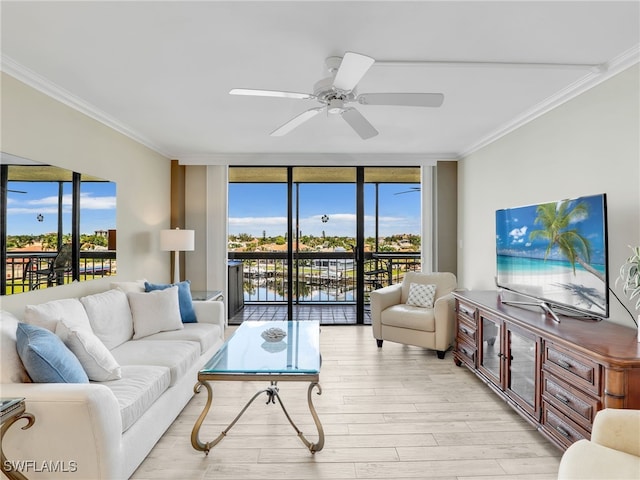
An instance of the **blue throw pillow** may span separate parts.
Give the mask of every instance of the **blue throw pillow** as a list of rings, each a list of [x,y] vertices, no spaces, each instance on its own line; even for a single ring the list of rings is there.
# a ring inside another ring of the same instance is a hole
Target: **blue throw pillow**
[[[145,282],[145,291],[148,292],[156,290],[162,290],[174,286],[178,286],[178,293],[179,307],[182,323],[196,323],[197,321],[192,299],[190,288],[190,281],[186,280],[175,284],[152,284],[148,282]]]
[[[38,326],[22,323],[18,323],[16,334],[17,340],[17,350],[24,366],[33,382],[40,383],[88,383],[89,379],[78,359],[53,332]]]

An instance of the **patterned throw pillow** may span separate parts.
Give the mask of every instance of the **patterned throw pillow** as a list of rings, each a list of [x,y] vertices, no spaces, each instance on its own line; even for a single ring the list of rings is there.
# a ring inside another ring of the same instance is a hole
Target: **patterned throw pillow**
[[[434,300],[436,289],[436,285],[430,284],[425,285],[416,283],[411,283],[410,286],[409,293],[407,301],[407,305],[429,308],[433,307]]]

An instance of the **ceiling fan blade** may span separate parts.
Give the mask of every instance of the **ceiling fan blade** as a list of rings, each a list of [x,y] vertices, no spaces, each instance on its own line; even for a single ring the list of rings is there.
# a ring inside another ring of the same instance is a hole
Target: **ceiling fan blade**
[[[353,90],[365,74],[375,61],[373,58],[360,54],[352,52],[346,52],[334,79],[333,86],[340,90],[349,91]]]
[[[325,107],[318,107],[306,111],[298,115],[272,132],[270,135],[273,136],[283,136],[285,135],[303,123],[307,121],[325,109]]]
[[[316,96],[312,94],[293,92],[279,91],[268,90],[250,89],[243,89],[235,88],[231,90],[230,89],[229,94],[234,95],[263,96],[268,97],[291,98],[296,99],[312,99]]]
[[[440,107],[444,99],[444,95],[440,93],[367,93],[358,95],[357,100],[360,104],[367,105],[386,105],[405,106],[428,107]]]
[[[346,108],[341,114],[342,118],[355,130],[362,139],[368,139],[376,136],[378,132],[359,111],[353,108]]]

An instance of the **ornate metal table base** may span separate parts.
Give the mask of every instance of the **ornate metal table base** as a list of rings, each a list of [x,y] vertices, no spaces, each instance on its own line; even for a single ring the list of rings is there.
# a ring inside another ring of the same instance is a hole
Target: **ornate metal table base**
[[[21,473],[13,469],[10,461],[8,461],[4,453],[2,446],[5,434],[10,427],[16,422],[22,419],[27,419],[27,424],[21,427],[23,431],[31,427],[35,421],[34,415],[26,412],[24,400],[22,400],[19,405],[4,415],[6,417],[2,419],[2,424],[0,434],[1,470],[10,480],[27,480],[27,478]]]
[[[276,380],[272,381],[270,387],[256,393],[247,403],[226,429],[221,432],[216,439],[207,443],[202,443],[199,439],[199,432],[203,422],[211,406],[213,394],[212,389],[208,381],[199,381],[194,388],[195,394],[199,393],[202,386],[206,388],[208,396],[206,404],[202,412],[195,423],[191,436],[191,441],[193,448],[199,451],[203,451],[208,455],[210,449],[217,445],[227,434],[257,397],[264,393],[267,394],[267,404],[273,403],[274,404],[279,403],[287,419],[296,432],[298,436],[312,454],[321,450],[324,445],[324,432],[319,418],[312,401],[312,392],[315,387],[319,396],[322,392],[320,385],[315,381],[310,383],[307,393],[307,398],[310,411],[318,431],[318,442],[314,443],[310,442],[296,425],[291,418],[282,402]]]

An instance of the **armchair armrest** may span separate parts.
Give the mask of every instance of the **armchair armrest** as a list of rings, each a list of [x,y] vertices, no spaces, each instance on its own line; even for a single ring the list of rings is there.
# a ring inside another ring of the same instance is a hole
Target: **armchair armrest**
[[[600,410],[595,417],[592,429],[591,441],[610,448],[640,457],[640,410],[620,409],[609,409]]]
[[[451,292],[440,297],[435,301],[434,306],[435,333],[436,337],[435,343],[437,351],[446,351],[453,342],[455,335],[455,300]]]
[[[390,306],[399,304],[401,300],[402,284],[395,284],[371,292],[370,297],[371,315],[373,332],[374,338],[381,340],[382,339],[381,326],[381,312]]]
[[[8,430],[3,440],[3,452],[10,461],[31,461],[40,466],[45,462],[59,461],[64,463],[69,471],[55,474],[51,472],[29,472],[29,478],[61,478],[114,479],[123,477],[121,470],[123,462],[121,447],[122,423],[118,401],[110,389],[103,385],[95,384],[1,384],[3,397],[25,397],[27,412],[35,415],[35,422],[31,428],[22,431],[22,421]]]

